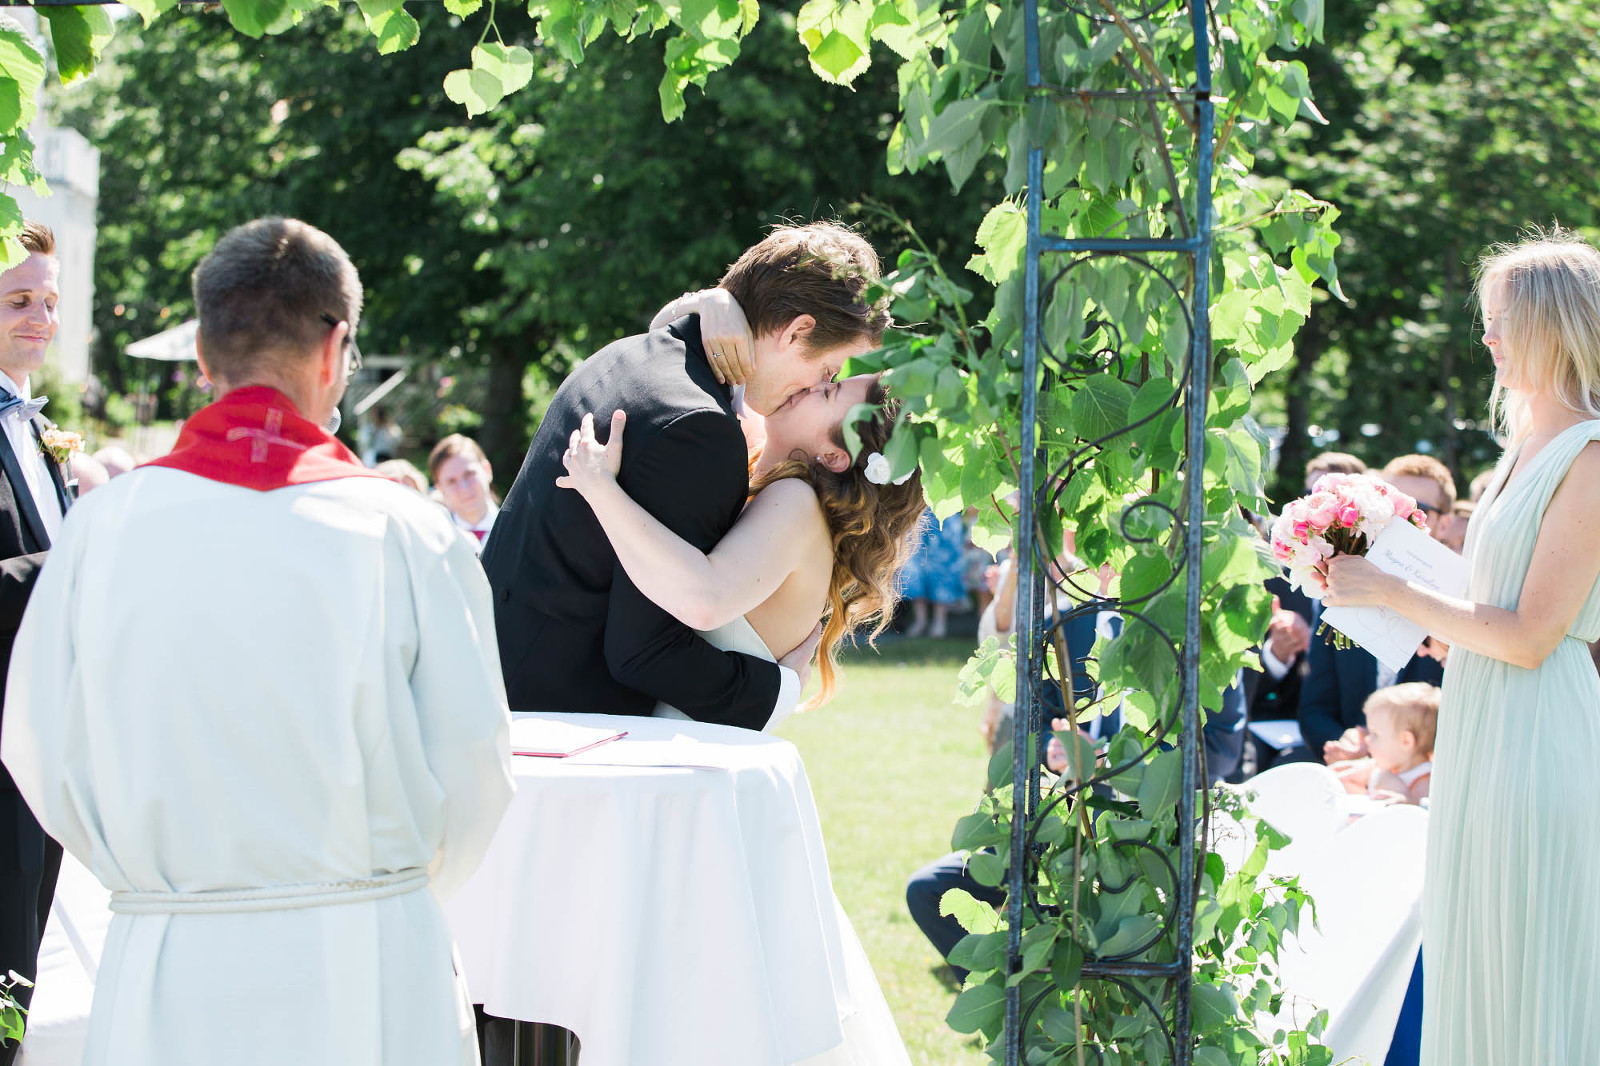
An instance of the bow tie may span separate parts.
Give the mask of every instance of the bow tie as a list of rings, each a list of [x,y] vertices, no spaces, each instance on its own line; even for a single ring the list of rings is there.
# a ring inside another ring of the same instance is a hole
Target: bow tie
[[[41,397],[30,400],[25,400],[18,396],[11,395],[4,402],[0,402],[0,417],[14,417],[20,422],[25,424],[31,421],[44,408],[48,401],[48,397]]]

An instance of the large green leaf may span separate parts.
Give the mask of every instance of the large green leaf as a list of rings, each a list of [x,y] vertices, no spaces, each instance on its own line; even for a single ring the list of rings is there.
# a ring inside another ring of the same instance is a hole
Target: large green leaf
[[[956,888],[947,891],[940,899],[940,913],[945,916],[954,917],[961,926],[970,933],[991,933],[1001,928],[1001,922],[992,906],[978,900],[965,890]]]
[[[487,111],[496,105],[504,95],[501,82],[487,71],[478,69],[459,69],[446,74],[443,86],[447,97],[453,101],[464,106],[468,117],[474,117]]]
[[[999,985],[986,983],[963,990],[957,997],[946,1017],[947,1024],[956,1031],[962,1033],[974,1033],[991,1026],[1000,1020],[1004,1010],[1005,990]]]
[[[1182,792],[1183,759],[1181,749],[1172,749],[1157,753],[1148,764],[1137,796],[1140,809],[1146,818],[1155,819],[1170,813],[1175,806]]]
[[[272,32],[280,32],[291,24],[296,12],[288,0],[222,0],[223,7],[235,29],[248,36],[258,38]]]
[[[148,26],[161,14],[171,10],[177,4],[177,0],[125,0],[127,6],[139,14],[144,24]]]
[[[1027,236],[1027,215],[1021,204],[1008,200],[993,207],[985,217],[977,233],[977,243],[983,249],[984,277],[997,284],[1010,278],[1022,265]]]
[[[998,969],[1005,963],[1007,934],[1003,931],[982,934],[968,934],[959,941],[951,951],[947,960],[950,964],[972,972],[981,973]]]
[[[114,34],[112,21],[103,8],[96,6],[46,6],[37,9],[49,25],[58,71],[63,84],[70,84],[92,72],[104,48]]]
[[[1128,414],[1133,397],[1132,389],[1123,381],[1107,372],[1084,379],[1073,396],[1071,406],[1075,431],[1081,439],[1092,440],[1108,436],[1127,425]]]
[[[43,57],[25,35],[13,29],[0,28],[0,72],[17,82],[25,99],[30,99],[43,83],[46,68]]]
[[[503,95],[510,95],[527,85],[532,78],[534,63],[533,54],[521,46],[508,47],[499,43],[487,42],[474,48],[472,54],[473,68],[487,73],[498,81]]]

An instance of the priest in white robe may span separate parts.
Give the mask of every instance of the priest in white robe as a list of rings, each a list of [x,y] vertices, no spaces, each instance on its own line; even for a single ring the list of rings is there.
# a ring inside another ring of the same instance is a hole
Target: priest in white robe
[[[487,585],[471,544],[434,503],[367,471],[323,426],[343,392],[362,295],[356,272],[332,238],[296,220],[266,219],[230,231],[194,274],[202,364],[221,398],[188,421],[172,455],[108,483],[73,509],[55,542],[16,641],[1,756],[44,828],[111,888],[114,917],[99,970],[85,1061],[88,1066],[469,1066],[477,1061],[471,1013],[438,900],[464,881],[482,858],[511,793],[508,721]]]

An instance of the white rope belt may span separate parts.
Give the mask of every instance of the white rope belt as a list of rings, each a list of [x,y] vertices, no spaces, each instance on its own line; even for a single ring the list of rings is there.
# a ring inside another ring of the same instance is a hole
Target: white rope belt
[[[110,909],[115,912],[129,914],[166,914],[253,912],[297,909],[374,900],[401,895],[423,888],[430,881],[427,869],[411,868],[367,878],[244,889],[191,892],[152,892],[118,891],[111,894]]]

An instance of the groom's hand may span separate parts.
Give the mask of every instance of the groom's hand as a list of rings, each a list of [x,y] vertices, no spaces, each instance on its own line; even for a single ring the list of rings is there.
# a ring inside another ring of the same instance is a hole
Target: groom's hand
[[[818,648],[822,634],[822,626],[819,622],[808,637],[802,643],[779,660],[779,665],[794,671],[798,677],[802,691],[808,683],[812,668],[812,661]]]

